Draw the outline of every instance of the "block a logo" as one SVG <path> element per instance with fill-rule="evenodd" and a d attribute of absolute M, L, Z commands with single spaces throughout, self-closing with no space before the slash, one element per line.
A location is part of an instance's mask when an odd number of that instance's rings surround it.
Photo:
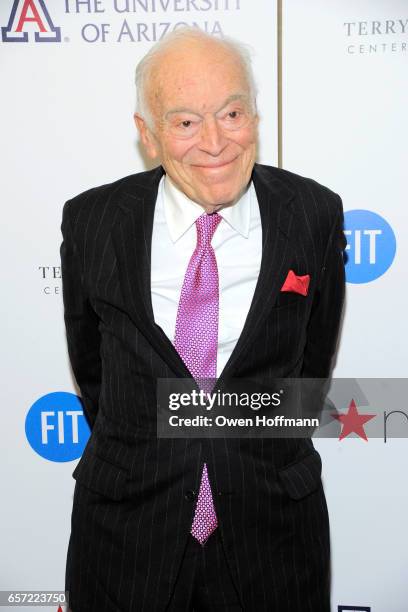
<path fill-rule="evenodd" d="M 27 440 L 34 451 L 45 459 L 56 462 L 67 462 L 79 458 L 82 454 L 90 435 L 90 429 L 83 412 L 83 407 L 79 397 L 74 394 L 66 392 L 53 392 L 41 397 L 32 405 L 27 414 L 25 424 L 25 429 Z"/>
<path fill-rule="evenodd" d="M 55 27 L 45 4 L 44 0 L 14 0 L 11 11 L 9 21 L 7 26 L 1 28 L 3 42 L 28 42 L 30 33 L 34 30 L 34 38 L 35 42 L 61 42 L 61 32 L 60 27 Z"/>
<path fill-rule="evenodd" d="M 345 212 L 344 217 L 345 234 L 348 242 L 346 249 L 348 256 L 345 268 L 347 282 L 356 284 L 367 283 L 376 279 L 383 275 L 391 265 L 394 259 L 396 251 L 396 239 L 392 228 L 384 218 L 372 211 L 357 209 Z"/>

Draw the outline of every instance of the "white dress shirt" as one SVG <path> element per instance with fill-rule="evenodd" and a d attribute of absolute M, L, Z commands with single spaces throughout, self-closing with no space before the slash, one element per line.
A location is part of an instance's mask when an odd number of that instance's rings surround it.
<path fill-rule="evenodd" d="M 211 243 L 216 256 L 219 278 L 219 320 L 217 362 L 217 377 L 219 377 L 235 346 L 243 328 L 251 303 L 259 273 L 262 251 L 262 231 L 259 207 L 254 187 L 251 181 L 247 190 L 235 204 L 218 211 L 222 219 L 215 232 Z M 205 210 L 181 192 L 165 174 L 160 181 L 154 216 L 152 242 L 151 269 L 151 281 L 152 303 L 155 322 L 161 327 L 173 344 L 178 306 L 181 289 L 188 264 L 196 246 L 196 232 L 195 221 Z"/>

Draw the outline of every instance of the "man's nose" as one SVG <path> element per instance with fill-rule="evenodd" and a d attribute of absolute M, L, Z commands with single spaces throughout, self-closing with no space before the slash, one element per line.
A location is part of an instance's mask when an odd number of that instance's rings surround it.
<path fill-rule="evenodd" d="M 207 116 L 204 120 L 202 125 L 200 147 L 204 151 L 213 156 L 218 156 L 224 149 L 227 143 L 223 132 L 214 116 L 209 117 Z"/>

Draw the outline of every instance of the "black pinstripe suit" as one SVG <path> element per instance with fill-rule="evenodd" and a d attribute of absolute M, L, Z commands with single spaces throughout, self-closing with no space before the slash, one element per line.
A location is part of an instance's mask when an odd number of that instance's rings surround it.
<path fill-rule="evenodd" d="M 203 462 L 207 460 L 219 524 L 218 531 L 243 608 L 248 611 L 305 612 L 329 612 L 329 527 L 327 509 L 321 481 L 321 460 L 310 439 L 156 439 L 156 378 L 189 376 L 187 369 L 161 328 L 154 323 L 150 291 L 150 253 L 154 207 L 162 167 L 86 191 L 65 204 L 63 211 L 61 257 L 65 314 L 69 356 L 93 432 L 73 476 L 76 480 L 66 578 L 73 612 L 161 611 L 166 609 L 190 530 Z M 328 375 L 338 333 L 344 290 L 342 204 L 338 195 L 314 181 L 280 169 L 256 164 L 252 175 L 261 211 L 263 246 L 261 268 L 253 300 L 241 336 L 221 376 L 221 381 L 233 376 L 267 381 L 277 377 L 324 377 Z M 311 277 L 308 295 L 279 292 L 289 270 Z"/>

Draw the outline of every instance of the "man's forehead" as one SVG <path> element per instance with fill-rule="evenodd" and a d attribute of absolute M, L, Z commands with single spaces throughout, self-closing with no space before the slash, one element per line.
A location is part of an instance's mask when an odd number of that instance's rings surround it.
<path fill-rule="evenodd" d="M 155 60 L 148 88 L 148 94 L 152 109 L 161 115 L 182 110 L 188 110 L 200 113 L 209 112 L 216 112 L 226 104 L 226 100 L 238 95 L 242 99 L 250 97 L 250 88 L 245 69 L 240 58 L 232 50 L 223 48 L 217 43 L 207 43 L 204 50 L 203 45 L 184 45 L 180 44 L 167 50 Z"/>
<path fill-rule="evenodd" d="M 168 70 L 162 75 L 157 74 L 158 79 L 153 79 L 150 84 L 150 92 L 156 100 L 176 108 L 191 107 L 192 102 L 204 107 L 210 104 L 212 108 L 220 107 L 227 102 L 240 99 L 244 100 L 250 98 L 250 89 L 245 74 L 236 66 L 230 70 L 226 69 L 212 70 L 210 66 L 205 66 L 202 70 L 198 69 L 184 72 L 180 67 L 172 74 L 172 70 Z"/>

